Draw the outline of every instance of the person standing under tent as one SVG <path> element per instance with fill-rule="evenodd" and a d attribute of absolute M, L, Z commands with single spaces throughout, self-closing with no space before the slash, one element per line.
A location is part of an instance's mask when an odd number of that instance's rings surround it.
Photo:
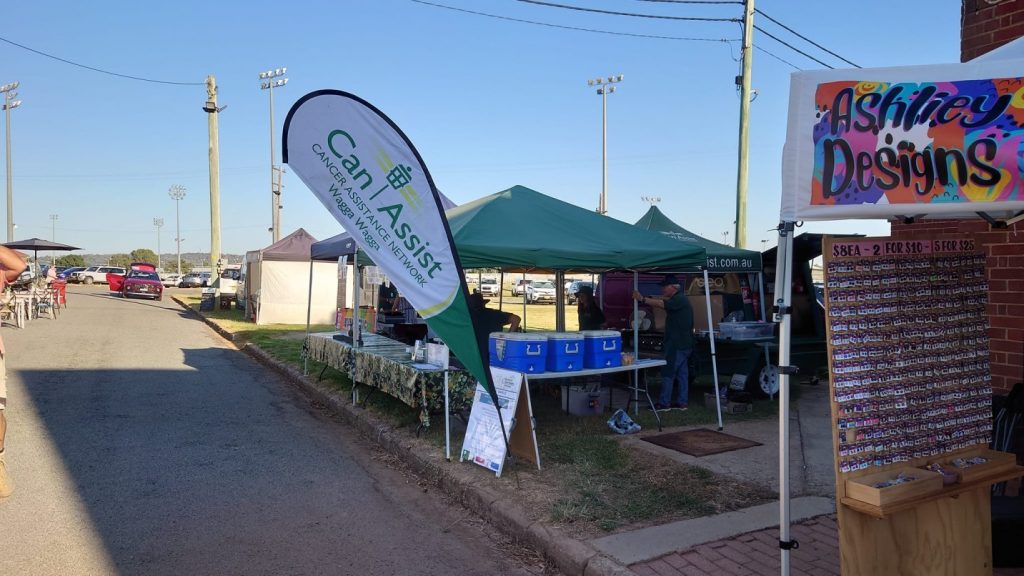
<path fill-rule="evenodd" d="M 665 276 L 660 285 L 662 289 L 662 297 L 645 297 L 638 291 L 633 292 L 634 299 L 641 303 L 657 308 L 663 308 L 666 312 L 664 342 L 664 351 L 666 363 L 662 373 L 663 383 L 659 400 L 655 405 L 655 410 L 684 410 L 688 409 L 689 365 L 689 358 L 692 353 L 694 345 L 693 335 L 694 317 L 692 306 L 686 296 L 681 293 L 679 280 L 675 276 L 670 274 Z M 678 380 L 675 401 L 672 400 L 673 383 Z"/>
<path fill-rule="evenodd" d="M 600 307 L 593 296 L 593 288 L 589 286 L 582 286 L 578 288 L 577 297 L 578 301 L 577 306 L 579 330 L 599 330 L 603 328 L 606 320 L 604 315 Z"/>
<path fill-rule="evenodd" d="M 6 370 L 5 366 L 6 354 L 1 338 L 0 340 L 0 500 L 10 495 L 13 491 L 13 487 L 8 477 L 5 462 L 6 448 L 4 443 L 6 430 Z M 25 261 L 14 251 L 4 246 L 0 246 L 0 293 L 5 293 L 8 283 L 15 281 L 26 267 Z"/>

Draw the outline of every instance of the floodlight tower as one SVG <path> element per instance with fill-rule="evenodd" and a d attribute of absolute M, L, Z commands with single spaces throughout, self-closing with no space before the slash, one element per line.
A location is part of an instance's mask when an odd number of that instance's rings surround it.
<path fill-rule="evenodd" d="M 615 92 L 616 88 L 614 84 L 622 81 L 625 77 L 621 74 L 616 76 L 610 76 L 606 78 L 599 78 L 587 81 L 589 86 L 593 86 L 597 85 L 596 93 L 602 96 L 602 190 L 597 211 L 600 214 L 606 214 L 607 210 L 606 200 L 607 192 L 607 94 Z"/>
<path fill-rule="evenodd" d="M 161 252 L 161 228 L 164 224 L 164 218 L 153 218 L 153 223 L 156 228 L 157 232 L 157 249 L 158 262 L 157 269 L 162 271 Z"/>
<path fill-rule="evenodd" d="M 280 176 L 284 169 L 275 165 L 273 88 L 287 85 L 288 78 L 282 77 L 286 74 L 287 68 L 283 67 L 259 73 L 260 82 L 260 89 L 268 91 L 269 97 L 270 131 L 270 156 L 272 204 L 272 224 L 270 230 L 272 234 L 272 241 L 277 242 L 280 238 L 280 211 L 281 207 L 280 198 L 281 193 Z"/>
<path fill-rule="evenodd" d="M 180 244 L 182 239 L 180 236 L 180 202 L 186 195 L 186 188 L 181 185 L 173 185 L 169 190 L 169 196 L 176 201 L 176 238 L 175 238 L 177 246 L 177 268 L 176 272 L 180 274 L 182 273 L 181 262 L 181 253 Z"/>
<path fill-rule="evenodd" d="M 14 242 L 13 198 L 12 177 L 12 149 L 10 123 L 10 111 L 18 106 L 23 102 L 15 99 L 18 93 L 13 91 L 21 84 L 17 81 L 0 86 L 0 91 L 4 96 L 4 102 L 2 106 L 5 113 L 6 153 L 6 183 L 7 205 L 7 242 Z"/>

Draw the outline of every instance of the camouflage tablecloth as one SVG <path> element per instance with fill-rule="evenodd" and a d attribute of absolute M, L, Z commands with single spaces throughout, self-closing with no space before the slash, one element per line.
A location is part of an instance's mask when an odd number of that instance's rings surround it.
<path fill-rule="evenodd" d="M 350 376 L 355 362 L 355 382 L 378 389 L 421 411 L 419 417 L 422 425 L 429 426 L 431 412 L 444 412 L 444 372 L 439 369 L 426 369 L 411 362 L 406 344 L 375 334 L 363 334 L 363 346 L 357 348 L 332 338 L 338 332 L 313 334 L 307 338 L 305 349 L 309 360 L 323 363 Z M 452 412 L 469 409 L 472 405 L 476 381 L 467 371 L 454 369 L 449 371 L 449 405 Z"/>

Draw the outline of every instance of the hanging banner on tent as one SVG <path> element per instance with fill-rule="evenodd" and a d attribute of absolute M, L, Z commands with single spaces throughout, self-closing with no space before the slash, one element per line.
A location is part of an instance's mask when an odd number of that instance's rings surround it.
<path fill-rule="evenodd" d="M 802 72 L 792 75 L 788 131 L 783 164 L 783 219 L 788 221 L 847 218 L 880 218 L 926 214 L 948 215 L 1002 212 L 1024 210 L 1024 178 L 1021 161 L 1024 152 L 1024 79 L 1019 76 L 1024 62 L 1011 60 L 980 64 Z"/>
<path fill-rule="evenodd" d="M 436 188 L 421 158 L 408 139 L 392 121 L 365 100 L 341 91 L 325 90 L 306 94 L 292 106 L 285 121 L 283 140 L 283 159 L 318 198 L 370 258 L 383 271 L 436 334 L 444 340 L 468 370 L 482 382 L 489 383 L 487 371 L 471 321 L 463 276 Z"/>

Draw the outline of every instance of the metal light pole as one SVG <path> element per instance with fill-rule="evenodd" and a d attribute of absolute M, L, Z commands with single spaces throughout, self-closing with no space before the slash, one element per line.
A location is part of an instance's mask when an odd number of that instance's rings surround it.
<path fill-rule="evenodd" d="M 274 127 L 273 88 L 287 85 L 288 79 L 283 77 L 288 68 L 284 67 L 259 73 L 260 82 L 260 89 L 268 91 L 269 95 L 270 132 L 270 159 L 272 214 L 272 224 L 270 230 L 272 234 L 272 242 L 277 242 L 280 238 L 280 196 L 281 192 L 278 174 L 278 169 L 275 164 Z"/>
<path fill-rule="evenodd" d="M 608 93 L 615 93 L 616 87 L 612 84 L 620 82 L 625 78 L 621 74 L 617 76 L 610 76 L 606 78 L 599 78 L 592 80 L 588 80 L 588 86 L 598 85 L 596 93 L 602 96 L 602 190 L 597 211 L 600 214 L 606 214 L 607 210 L 606 198 L 607 194 L 607 98 Z"/>
<path fill-rule="evenodd" d="M 161 252 L 161 228 L 164 224 L 163 218 L 154 218 L 153 223 L 157 230 L 157 248 L 158 264 L 157 269 L 162 271 Z"/>
<path fill-rule="evenodd" d="M 729 231 L 727 230 L 722 232 L 723 240 L 723 244 L 728 245 L 728 241 Z"/>
<path fill-rule="evenodd" d="M 13 199 L 12 176 L 12 150 L 10 124 L 10 110 L 19 106 L 23 101 L 13 99 L 18 95 L 14 90 L 18 88 L 20 82 L 14 82 L 0 86 L 0 93 L 3 93 L 4 97 L 3 109 L 5 113 L 6 153 L 6 182 L 7 204 L 7 242 L 14 242 L 14 236 Z"/>
<path fill-rule="evenodd" d="M 177 273 L 182 274 L 181 261 L 181 253 L 180 244 L 182 239 L 180 236 L 180 202 L 186 195 L 186 190 L 184 186 L 180 185 L 173 185 L 169 190 L 170 197 L 175 200 L 176 204 L 176 238 L 175 238 L 177 246 Z"/>
<path fill-rule="evenodd" d="M 56 242 L 55 233 L 55 225 L 58 218 L 58 214 L 50 214 L 49 217 L 51 220 L 52 227 L 51 234 L 51 241 Z M 55 260 L 55 253 L 53 253 L 51 257 L 51 265 L 56 267 Z"/>

